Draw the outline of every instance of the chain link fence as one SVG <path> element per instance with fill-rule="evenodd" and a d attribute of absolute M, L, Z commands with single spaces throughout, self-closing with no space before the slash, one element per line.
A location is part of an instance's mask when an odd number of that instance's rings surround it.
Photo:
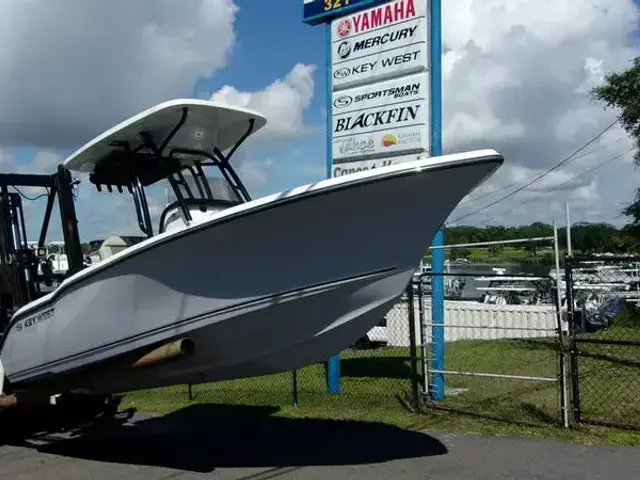
<path fill-rule="evenodd" d="M 640 429 L 640 257 L 614 257 L 590 256 L 566 259 L 566 280 L 570 310 L 572 392 L 573 414 L 576 422 Z"/>
<path fill-rule="evenodd" d="M 320 365 L 304 368 L 298 371 L 299 406 L 330 410 L 336 407 L 363 411 L 398 409 L 405 409 L 410 397 L 412 373 L 410 358 L 410 343 L 406 300 L 401 300 L 383 317 L 377 325 L 351 347 L 340 354 L 340 394 L 328 394 L 324 367 Z"/>
<path fill-rule="evenodd" d="M 430 273 L 410 285 L 407 292 L 369 332 L 340 354 L 340 392 L 329 393 L 326 364 L 320 363 L 289 372 L 260 377 L 136 392 L 128 395 L 130 405 L 146 410 L 168 411 L 193 403 L 207 403 L 244 405 L 299 406 L 307 412 L 332 417 L 349 416 L 376 411 L 387 412 L 435 408 L 530 425 L 568 425 L 569 415 L 575 422 L 640 428 L 640 260 L 590 257 L 565 259 L 565 272 L 557 271 L 555 266 L 546 269 L 546 275 L 499 272 L 492 274 L 445 274 L 446 296 L 443 323 L 434 322 L 431 313 Z"/>
<path fill-rule="evenodd" d="M 236 404 L 249 405 L 296 406 L 322 413 L 339 415 L 340 411 L 356 412 L 361 411 L 405 409 L 409 408 L 412 374 L 410 358 L 410 346 L 407 299 L 405 294 L 376 325 L 350 347 L 340 353 L 340 387 L 338 393 L 329 393 L 326 362 L 305 367 L 298 370 L 265 376 L 193 385 L 181 385 L 137 392 L 128 395 L 129 403 L 140 408 L 157 411 L 165 411 L 192 403 Z"/>

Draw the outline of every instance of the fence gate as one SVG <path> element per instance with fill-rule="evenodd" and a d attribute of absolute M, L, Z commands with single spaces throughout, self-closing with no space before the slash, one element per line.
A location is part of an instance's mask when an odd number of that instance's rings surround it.
<path fill-rule="evenodd" d="M 471 415 L 538 426 L 568 425 L 566 367 L 563 345 L 567 328 L 558 308 L 558 292 L 555 282 L 547 273 L 551 270 L 560 275 L 556 228 L 553 236 L 451 245 L 442 246 L 448 249 L 505 249 L 520 245 L 539 245 L 553 248 L 555 264 L 538 268 L 541 274 L 508 272 L 508 265 L 490 270 L 484 265 L 449 262 L 449 268 L 443 274 L 445 297 L 443 320 L 433 321 L 431 311 L 432 272 L 425 271 L 413 288 L 417 293 L 417 312 L 419 331 L 415 336 L 419 349 L 421 379 L 419 388 L 426 407 L 467 413 Z"/>
<path fill-rule="evenodd" d="M 617 257 L 584 256 L 565 258 L 566 303 L 569 315 L 570 361 L 573 417 L 575 422 L 640 430 L 640 333 L 640 257 Z"/>

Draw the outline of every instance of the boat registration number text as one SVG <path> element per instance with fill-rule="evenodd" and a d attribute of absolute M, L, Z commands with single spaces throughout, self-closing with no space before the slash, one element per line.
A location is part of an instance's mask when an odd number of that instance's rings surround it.
<path fill-rule="evenodd" d="M 55 309 L 54 306 L 50 308 L 16 323 L 15 328 L 18 333 L 22 331 L 33 327 L 53 317 Z"/>

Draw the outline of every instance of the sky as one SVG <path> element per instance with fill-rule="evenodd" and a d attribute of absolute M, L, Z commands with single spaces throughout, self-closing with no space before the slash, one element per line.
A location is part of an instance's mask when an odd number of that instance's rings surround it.
<path fill-rule="evenodd" d="M 191 0 L 187 1 L 157 0 L 82 2 L 75 0 L 0 0 L 0 167 L 6 172 L 51 172 L 69 154 L 106 129 L 148 107 L 173 98 L 192 97 L 222 101 L 258 110 L 268 118 L 268 125 L 241 148 L 234 163 L 254 198 L 325 178 L 325 59 L 324 26 L 306 26 L 301 20 L 302 0 Z M 589 98 L 589 89 L 601 82 L 605 73 L 626 68 L 640 52 L 638 30 L 639 8 L 632 0 L 448 0 L 443 1 L 443 146 L 445 153 L 493 147 L 505 156 L 505 164 L 493 178 L 463 200 L 447 221 L 448 225 L 524 224 L 539 221 L 564 223 L 565 203 L 570 202 L 572 221 L 624 223 L 619 211 L 632 197 L 640 179 L 640 169 L 632 163 L 631 141 L 616 124 L 581 154 L 530 187 L 486 209 L 482 209 L 563 159 L 604 129 L 617 116 Z M 83 242 L 113 234 L 139 234 L 130 195 L 99 193 L 81 175 L 76 208 Z M 25 203 L 30 240 L 37 239 L 45 203 L 43 198 Z M 150 198 L 155 217 L 166 202 L 160 190 Z M 47 240 L 60 240 L 60 227 L 54 222 Z M 43 192 L 34 189 L 21 190 L 32 198 Z"/>

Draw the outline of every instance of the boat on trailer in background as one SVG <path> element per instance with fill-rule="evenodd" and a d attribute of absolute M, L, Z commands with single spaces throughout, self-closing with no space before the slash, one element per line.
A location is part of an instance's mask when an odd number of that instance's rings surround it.
<path fill-rule="evenodd" d="M 19 401 L 21 396 L 69 393 L 100 395 L 186 383 L 193 384 L 282 372 L 319 362 L 347 347 L 376 325 L 403 293 L 431 239 L 460 200 L 500 167 L 504 158 L 492 149 L 433 157 L 324 180 L 253 200 L 229 161 L 241 143 L 267 123 L 262 114 L 242 108 L 201 100 L 174 100 L 157 105 L 111 128 L 68 157 L 59 169 L 89 173 L 89 181 L 101 192 L 129 192 L 144 240 L 87 267 L 76 268 L 71 254 L 69 274 L 55 290 L 22 306 L 14 313 L 0 341 L 0 360 L 5 379 L 4 392 Z M 147 195 L 149 187 L 166 183 L 175 196 L 154 222 Z M 213 195 L 205 170 L 211 168 L 225 181 L 233 195 L 223 198 Z"/>

